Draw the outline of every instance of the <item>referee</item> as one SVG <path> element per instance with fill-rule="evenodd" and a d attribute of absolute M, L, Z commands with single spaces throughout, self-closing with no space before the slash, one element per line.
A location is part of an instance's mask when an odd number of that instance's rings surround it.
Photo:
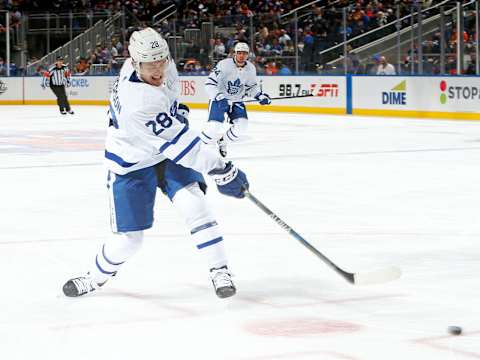
<path fill-rule="evenodd" d="M 55 64 L 50 67 L 48 72 L 48 76 L 50 80 L 50 87 L 53 92 L 57 98 L 57 102 L 61 114 L 64 115 L 68 113 L 70 114 L 74 114 L 70 107 L 67 97 L 65 89 L 65 85 L 70 85 L 70 73 L 67 67 L 63 62 L 63 57 L 59 56 L 56 60 Z"/>

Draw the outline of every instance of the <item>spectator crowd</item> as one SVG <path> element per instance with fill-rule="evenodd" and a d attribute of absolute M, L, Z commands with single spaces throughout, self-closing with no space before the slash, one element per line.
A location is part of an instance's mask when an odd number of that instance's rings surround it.
<path fill-rule="evenodd" d="M 239 41 L 244 41 L 251 46 L 250 60 L 255 64 L 258 74 L 273 75 L 290 75 L 297 70 L 303 73 L 321 73 L 344 72 L 343 68 L 332 69 L 326 64 L 344 53 L 341 45 L 345 37 L 352 42 L 348 47 L 347 70 L 352 73 L 376 73 L 380 64 L 390 64 L 382 53 L 368 59 L 359 59 L 353 48 L 375 40 L 373 36 L 384 36 L 386 32 L 376 31 L 377 35 L 371 35 L 370 31 L 379 28 L 393 32 L 397 28 L 385 25 L 396 24 L 398 7 L 401 17 L 410 14 L 413 6 L 426 9 L 440 2 L 436 0 L 327 0 L 306 6 L 311 0 L 197 0 L 191 1 L 147 0 L 54 0 L 48 3 L 34 0 L 3 0 L 0 7 L 12 9 L 12 17 L 19 21 L 22 12 L 46 11 L 108 10 L 114 12 L 125 8 L 133 16 L 137 26 L 151 26 L 152 16 L 171 4 L 175 4 L 178 10 L 174 20 L 165 20 L 153 26 L 167 38 L 177 39 L 169 42 L 181 73 L 196 75 L 208 74 L 215 63 L 232 54 L 234 45 Z M 128 43 L 117 40 L 122 37 L 117 34 L 108 45 L 99 43 L 91 53 L 85 54 L 72 66 L 73 74 L 116 74 L 128 53 Z M 408 72 L 422 62 L 425 73 L 439 73 L 440 32 L 424 40 L 422 47 L 424 56 L 420 61 L 417 47 L 402 56 L 400 70 Z M 475 63 L 475 23 L 470 20 L 465 24 L 466 73 L 471 73 Z M 447 29 L 446 37 L 447 71 L 453 74 L 456 70 L 456 32 L 452 29 Z M 200 39 L 189 39 L 185 34 L 189 31 L 202 33 Z M 202 23 L 212 23 L 211 31 L 205 35 Z M 0 57 L 0 76 L 7 67 Z M 36 71 L 40 75 L 46 65 L 39 65 Z M 410 20 L 406 20 L 401 26 L 408 26 Z M 31 58 L 28 63 L 35 63 L 36 58 Z M 292 10 L 301 8 L 294 16 Z M 3 29 L 0 20 L 0 35 Z M 336 49 L 327 51 L 338 45 Z"/>

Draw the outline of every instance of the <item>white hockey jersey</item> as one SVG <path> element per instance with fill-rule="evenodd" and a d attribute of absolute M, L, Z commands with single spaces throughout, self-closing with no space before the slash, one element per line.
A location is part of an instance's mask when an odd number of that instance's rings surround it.
<path fill-rule="evenodd" d="M 220 93 L 223 93 L 227 99 L 233 102 L 241 101 L 246 96 L 254 96 L 260 91 L 257 83 L 256 74 L 256 68 L 251 62 L 247 61 L 243 67 L 238 67 L 233 58 L 228 58 L 220 61 L 209 75 L 205 83 L 205 88 L 207 93 L 212 100 Z"/>
<path fill-rule="evenodd" d="M 175 118 L 177 107 L 177 98 L 180 92 L 178 76 L 174 63 L 172 61 L 167 71 L 167 79 L 164 85 L 157 87 L 145 83 L 139 79 L 130 59 L 126 59 L 118 79 L 114 84 L 110 98 L 108 117 L 109 126 L 107 132 L 105 151 L 106 164 L 109 170 L 117 174 L 121 175 L 154 165 L 168 158 L 174 162 L 202 173 L 207 173 L 214 168 L 223 168 L 225 164 L 213 149 L 208 148 L 201 142 L 197 132 Z"/>

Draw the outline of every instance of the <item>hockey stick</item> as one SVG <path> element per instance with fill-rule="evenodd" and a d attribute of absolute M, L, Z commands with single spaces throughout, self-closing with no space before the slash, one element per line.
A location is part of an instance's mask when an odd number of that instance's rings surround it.
<path fill-rule="evenodd" d="M 277 97 L 269 98 L 272 100 L 292 99 L 297 98 L 311 97 L 315 95 L 312 94 L 305 94 L 307 95 L 289 96 L 281 97 Z M 258 100 L 256 99 L 251 99 L 253 100 L 249 100 L 243 101 L 243 103 L 258 102 Z"/>
<path fill-rule="evenodd" d="M 245 196 L 270 217 L 281 227 L 285 230 L 303 245 L 318 257 L 325 263 L 350 283 L 356 285 L 367 285 L 386 282 L 398 279 L 401 275 L 401 270 L 395 267 L 391 267 L 371 272 L 351 273 L 342 269 L 308 242 L 274 213 L 269 209 L 259 200 L 249 192 L 246 188 L 244 191 Z"/>

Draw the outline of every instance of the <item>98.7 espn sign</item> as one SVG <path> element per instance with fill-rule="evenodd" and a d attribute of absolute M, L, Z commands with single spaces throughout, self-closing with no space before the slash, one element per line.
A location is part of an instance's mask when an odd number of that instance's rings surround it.
<path fill-rule="evenodd" d="M 346 78 L 343 76 L 262 76 L 258 78 L 263 91 L 273 97 L 287 97 L 287 99 L 283 100 L 276 100 L 275 104 L 294 107 L 309 107 L 319 109 L 323 108 L 336 109 L 341 112 L 345 111 L 346 103 Z M 305 97 L 288 99 L 288 97 L 304 96 Z"/>
<path fill-rule="evenodd" d="M 304 84 L 296 83 L 293 84 L 289 83 L 282 83 L 278 85 L 278 92 L 280 97 L 287 96 L 299 96 L 311 94 L 318 97 L 328 97 L 335 98 L 339 96 L 339 83 L 310 83 L 306 88 Z"/>

